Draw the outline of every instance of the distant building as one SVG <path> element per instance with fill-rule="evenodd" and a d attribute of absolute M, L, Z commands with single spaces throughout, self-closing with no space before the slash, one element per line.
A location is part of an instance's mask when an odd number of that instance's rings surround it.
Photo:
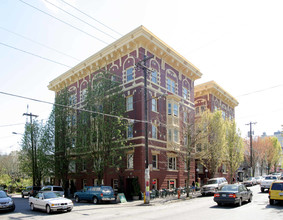
<path fill-rule="evenodd" d="M 235 107 L 239 104 L 237 100 L 225 90 L 221 87 L 214 81 L 210 81 L 199 85 L 196 85 L 194 90 L 195 100 L 194 99 L 195 106 L 196 118 L 199 117 L 201 113 L 207 110 L 211 112 L 218 110 L 222 110 L 222 117 L 225 119 L 229 119 L 231 120 L 235 118 Z M 198 169 L 198 176 L 203 180 L 207 175 L 209 178 L 209 173 L 205 173 L 206 169 L 197 159 L 196 162 L 196 169 Z M 223 176 L 228 177 L 227 167 L 223 164 L 218 171 L 217 176 Z"/>

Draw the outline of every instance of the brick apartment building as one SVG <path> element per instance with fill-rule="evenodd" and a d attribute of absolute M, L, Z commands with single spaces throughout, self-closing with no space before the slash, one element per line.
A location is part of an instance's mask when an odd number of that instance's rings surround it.
<path fill-rule="evenodd" d="M 146 56 L 154 56 L 145 63 L 150 70 L 147 75 L 147 86 L 148 92 L 147 96 L 148 108 L 148 153 L 149 163 L 152 168 L 150 172 L 150 189 L 154 188 L 158 189 L 185 186 L 188 173 L 185 163 L 181 156 L 184 151 L 183 145 L 185 141 L 182 130 L 186 123 L 193 123 L 195 117 L 187 117 L 194 114 L 194 104 L 199 108 L 203 104 L 212 109 L 216 106 L 225 108 L 227 116 L 234 116 L 234 108 L 238 103 L 228 94 L 219 89 L 218 94 L 204 95 L 200 94 L 199 90 L 195 92 L 194 82 L 202 76 L 201 71 L 144 27 L 140 26 L 134 30 L 80 63 L 49 83 L 48 88 L 56 93 L 66 87 L 72 92 L 74 101 L 79 108 L 81 106 L 82 98 L 86 91 L 88 84 L 95 80 L 95 75 L 99 73 L 99 69 L 103 68 L 117 75 L 121 80 L 122 88 L 125 95 L 128 118 L 139 121 L 144 120 L 144 74 L 142 69 L 135 68 L 136 64 Z M 124 186 L 126 194 L 130 194 L 130 184 L 134 177 L 138 177 L 142 191 L 144 191 L 145 173 L 145 123 L 135 121 L 128 130 L 128 142 L 132 144 L 127 153 L 127 167 L 124 173 Z M 81 189 L 85 185 L 92 185 L 96 183 L 95 173 L 88 172 L 87 168 L 77 176 L 74 170 L 70 177 L 75 183 L 77 189 Z M 104 184 L 117 188 L 119 183 L 117 176 L 105 172 L 104 179 Z M 195 174 L 195 161 L 191 162 L 191 182 Z M 199 96 L 195 101 L 194 94 Z"/>
<path fill-rule="evenodd" d="M 218 110 L 222 110 L 222 117 L 225 119 L 229 119 L 231 120 L 235 118 L 235 107 L 239 104 L 237 100 L 231 95 L 217 84 L 215 81 L 210 81 L 205 83 L 195 86 L 194 94 L 195 98 L 194 100 L 195 106 L 195 113 L 197 118 L 201 113 L 207 110 L 211 112 Z M 195 161 L 197 172 L 198 170 L 197 177 L 198 175 L 203 183 L 204 177 L 210 177 L 207 169 L 196 159 L 196 163 Z M 216 176 L 228 178 L 228 173 L 225 165 L 223 164 L 218 170 Z"/>

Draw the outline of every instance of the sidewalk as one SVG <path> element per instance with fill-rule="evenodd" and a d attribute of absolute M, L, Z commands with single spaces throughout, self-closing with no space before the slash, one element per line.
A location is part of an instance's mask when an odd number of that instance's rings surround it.
<path fill-rule="evenodd" d="M 179 200 L 177 195 L 174 195 L 168 196 L 164 198 L 158 198 L 150 199 L 150 203 L 145 205 L 143 200 L 128 201 L 127 203 L 118 203 L 122 205 L 139 206 L 148 206 L 163 205 L 163 204 L 175 202 L 187 200 L 196 198 L 201 196 L 201 195 L 200 191 L 198 191 L 193 194 L 191 192 L 189 197 L 186 196 L 186 194 L 182 194 Z"/>

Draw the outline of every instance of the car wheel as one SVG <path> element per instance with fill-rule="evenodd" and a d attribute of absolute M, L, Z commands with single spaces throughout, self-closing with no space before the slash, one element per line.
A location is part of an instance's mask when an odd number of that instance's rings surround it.
<path fill-rule="evenodd" d="M 274 200 L 272 199 L 269 200 L 270 205 L 274 205 Z"/>
<path fill-rule="evenodd" d="M 73 209 L 68 209 L 67 212 L 71 212 L 72 210 Z"/>
<path fill-rule="evenodd" d="M 22 193 L 22 198 L 24 198 L 24 195 Z"/>
<path fill-rule="evenodd" d="M 34 209 L 34 205 L 35 204 L 31 203 L 30 206 L 31 211 L 32 211 L 36 210 Z"/>
<path fill-rule="evenodd" d="M 46 209 L 47 214 L 50 214 L 51 213 L 51 209 L 49 205 L 48 206 L 47 204 Z"/>
<path fill-rule="evenodd" d="M 261 192 L 263 193 L 264 192 L 264 188 L 261 188 Z"/>
<path fill-rule="evenodd" d="M 92 202 L 94 203 L 92 204 L 97 204 L 98 202 L 97 196 L 96 198 L 94 195 Z"/>
<path fill-rule="evenodd" d="M 222 206 L 222 203 L 218 202 L 217 204 L 218 206 Z"/>
<path fill-rule="evenodd" d="M 239 207 L 242 206 L 242 198 L 240 198 L 238 205 Z"/>
<path fill-rule="evenodd" d="M 248 200 L 249 203 L 253 201 L 252 200 L 253 196 L 251 194 Z"/>
<path fill-rule="evenodd" d="M 15 205 L 14 204 L 11 210 L 12 211 L 16 210 L 15 209 Z"/>
<path fill-rule="evenodd" d="M 78 196 L 75 197 L 75 202 L 78 203 L 80 202 L 80 200 Z"/>

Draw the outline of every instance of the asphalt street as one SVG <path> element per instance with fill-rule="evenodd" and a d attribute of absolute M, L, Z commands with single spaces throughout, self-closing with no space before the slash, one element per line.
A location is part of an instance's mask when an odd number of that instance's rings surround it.
<path fill-rule="evenodd" d="M 219 207 L 213 200 L 213 196 L 199 197 L 188 200 L 181 199 L 181 200 L 158 199 L 151 201 L 151 205 L 144 205 L 142 201 L 137 201 L 120 204 L 99 204 L 95 205 L 90 203 L 76 203 L 71 213 L 53 213 L 49 215 L 42 211 L 31 211 L 28 204 L 28 198 L 23 199 L 18 196 L 13 196 L 16 206 L 16 210 L 11 213 L 0 213 L 0 220 L 11 219 L 60 219 L 64 220 L 75 219 L 124 219 L 122 220 L 131 219 L 155 219 L 195 219 L 200 220 L 204 219 L 227 220 L 250 219 L 250 218 L 259 220 L 263 219 L 270 220 L 283 220 L 283 204 L 278 204 L 271 206 L 269 205 L 267 192 L 261 194 L 259 186 L 254 186 L 249 188 L 253 191 L 254 197 L 252 203 L 244 203 L 241 207 L 233 206 L 224 206 Z"/>

